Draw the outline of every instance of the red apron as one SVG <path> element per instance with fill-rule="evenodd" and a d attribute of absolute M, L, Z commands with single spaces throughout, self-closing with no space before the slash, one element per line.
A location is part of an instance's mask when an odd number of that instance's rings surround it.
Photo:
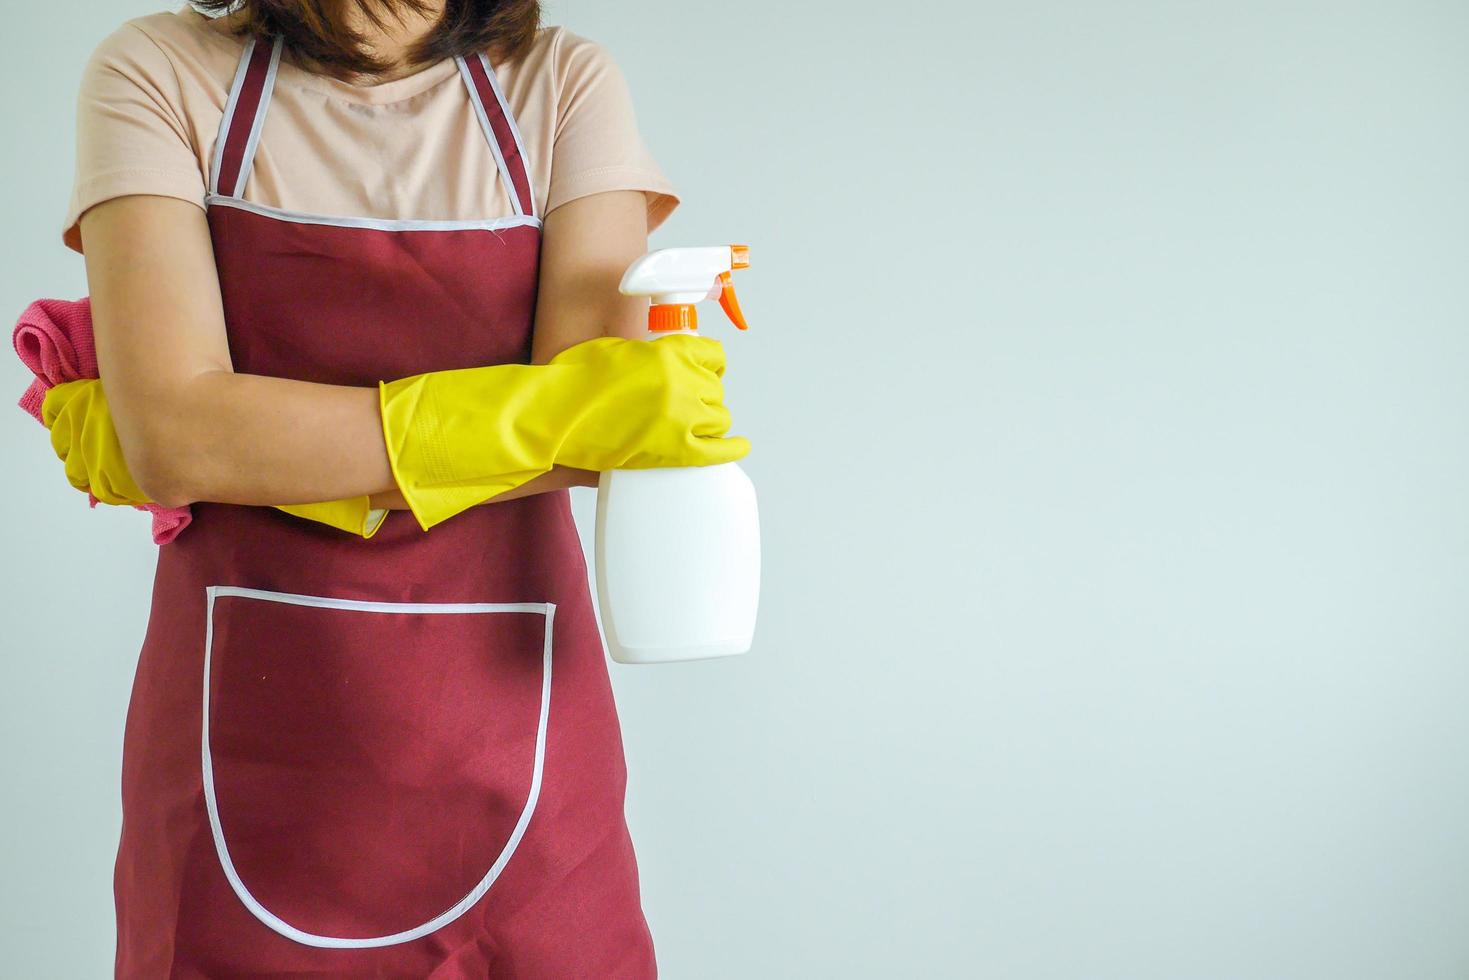
<path fill-rule="evenodd" d="M 393 511 L 370 541 L 266 507 L 197 503 L 191 528 L 159 552 L 151 613 L 128 712 L 122 773 L 123 823 L 116 868 L 117 976 L 128 978 L 386 977 L 645 978 L 656 976 L 651 940 L 640 906 L 636 864 L 623 813 L 625 768 L 616 714 L 567 490 L 475 507 L 424 533 L 408 511 Z M 460 72 L 515 212 L 489 221 L 384 220 L 291 213 L 242 201 L 280 57 L 280 43 L 249 43 L 241 59 L 215 148 L 208 211 L 234 367 L 242 373 L 363 387 L 426 371 L 530 361 L 540 235 L 522 142 L 490 64 L 482 57 L 459 59 Z"/>

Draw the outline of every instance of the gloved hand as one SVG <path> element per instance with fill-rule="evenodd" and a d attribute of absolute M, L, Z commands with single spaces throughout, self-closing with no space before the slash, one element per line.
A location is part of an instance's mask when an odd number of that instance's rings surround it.
<path fill-rule="evenodd" d="M 740 459 L 750 450 L 747 440 L 726 436 L 731 416 L 722 403 L 723 348 L 716 340 L 682 333 L 652 341 L 609 337 L 595 338 L 566 349 L 544 365 L 506 364 L 426 373 L 379 384 L 381 413 L 388 456 L 397 485 L 424 531 L 466 509 L 523 484 L 559 464 L 589 470 L 711 465 Z"/>
<path fill-rule="evenodd" d="M 55 385 L 48 390 L 42 403 L 42 421 L 49 430 L 53 449 L 64 464 L 68 483 L 84 492 L 90 491 L 101 503 L 120 505 L 141 505 L 154 502 L 137 486 L 127 467 L 100 380 L 84 379 Z M 376 532 L 388 511 L 371 509 L 368 495 L 355 498 L 307 504 L 280 505 L 280 510 L 369 538 Z"/>
<path fill-rule="evenodd" d="M 46 392 L 42 405 L 42 422 L 50 432 L 50 442 L 57 456 L 63 461 L 67 480 L 75 488 L 84 492 L 90 491 L 102 503 L 118 505 L 139 505 L 153 503 L 137 485 L 128 471 L 101 384 L 97 379 L 84 379 L 54 385 Z"/>

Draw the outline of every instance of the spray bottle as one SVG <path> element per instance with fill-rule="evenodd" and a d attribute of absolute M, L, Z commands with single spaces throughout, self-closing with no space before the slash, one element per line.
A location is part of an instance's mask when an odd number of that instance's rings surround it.
<path fill-rule="evenodd" d="M 604 471 L 599 483 L 595 540 L 595 564 L 602 623 L 612 658 L 620 663 L 661 663 L 742 654 L 751 648 L 758 602 L 760 567 L 758 512 L 753 484 L 736 462 L 699 467 Z M 658 249 L 639 258 L 627 269 L 619 288 L 623 294 L 650 297 L 648 340 L 697 331 L 697 302 L 716 298 L 739 330 L 748 329 L 732 287 L 731 272 L 748 267 L 748 248 L 737 246 Z"/>

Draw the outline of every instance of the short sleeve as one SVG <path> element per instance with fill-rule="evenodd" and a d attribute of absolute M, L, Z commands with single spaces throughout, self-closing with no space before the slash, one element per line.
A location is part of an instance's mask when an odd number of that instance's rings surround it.
<path fill-rule="evenodd" d="M 651 155 L 640 135 L 627 82 L 618 66 L 603 46 L 562 30 L 555 64 L 560 84 L 546 213 L 571 200 L 597 193 L 616 190 L 642 190 L 648 199 L 648 228 L 650 232 L 662 224 L 679 203 L 677 192 Z"/>
<path fill-rule="evenodd" d="M 78 252 L 82 251 L 78 222 L 86 209 L 112 198 L 135 194 L 162 195 L 204 205 L 204 177 L 181 110 L 181 90 L 176 71 L 163 50 L 141 29 L 129 22 L 101 42 L 85 65 L 77 100 L 75 173 L 71 198 L 63 224 L 63 243 Z"/>

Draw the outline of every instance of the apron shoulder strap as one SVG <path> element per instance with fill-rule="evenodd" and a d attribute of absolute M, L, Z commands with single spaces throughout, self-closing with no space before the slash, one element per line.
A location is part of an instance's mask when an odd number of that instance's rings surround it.
<path fill-rule="evenodd" d="M 209 188 L 210 196 L 239 197 L 242 193 L 250 172 L 281 56 L 282 40 L 278 37 L 263 43 L 252 37 L 246 44 L 233 81 L 213 151 Z"/>
<path fill-rule="evenodd" d="M 477 117 L 496 160 L 502 181 L 517 216 L 537 216 L 528 169 L 528 159 L 522 138 L 501 87 L 487 57 L 480 53 L 474 56 L 457 58 L 461 75 L 468 90 Z"/>

